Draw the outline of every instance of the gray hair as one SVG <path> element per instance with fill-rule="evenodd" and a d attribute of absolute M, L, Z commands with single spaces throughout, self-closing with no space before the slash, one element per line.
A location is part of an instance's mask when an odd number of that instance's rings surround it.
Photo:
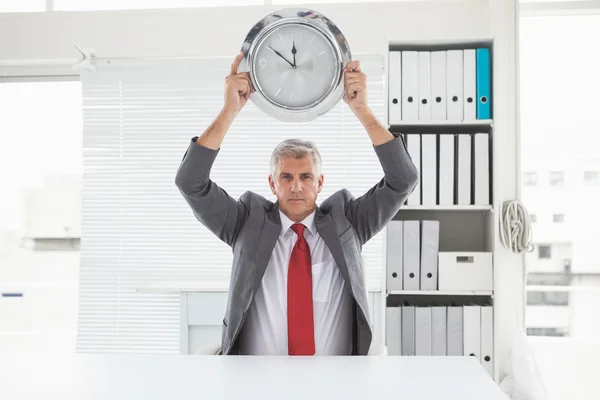
<path fill-rule="evenodd" d="M 288 139 L 279 143 L 272 153 L 270 169 L 271 175 L 274 178 L 281 158 L 297 158 L 295 159 L 303 158 L 307 156 L 312 156 L 313 162 L 317 170 L 317 177 L 320 176 L 322 167 L 322 160 L 319 152 L 314 142 L 297 139 Z"/>

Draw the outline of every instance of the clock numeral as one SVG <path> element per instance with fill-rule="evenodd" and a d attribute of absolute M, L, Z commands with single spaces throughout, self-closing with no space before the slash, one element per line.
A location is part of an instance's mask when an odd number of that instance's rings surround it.
<path fill-rule="evenodd" d="M 261 68 L 262 69 L 266 68 L 267 64 L 267 60 L 263 58 L 259 60 L 259 64 Z"/>
<path fill-rule="evenodd" d="M 291 102 L 295 101 L 295 92 L 292 92 L 290 95 L 289 99 Z"/>

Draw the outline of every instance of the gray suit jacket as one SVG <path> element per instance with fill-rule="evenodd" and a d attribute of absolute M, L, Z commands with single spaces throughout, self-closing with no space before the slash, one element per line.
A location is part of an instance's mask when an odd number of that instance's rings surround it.
<path fill-rule="evenodd" d="M 210 172 L 219 150 L 212 150 L 195 143 L 196 136 L 190 144 L 177 171 L 175 183 L 198 220 L 223 241 L 232 247 L 233 257 L 228 303 L 223 321 L 222 340 L 222 354 L 238 354 L 238 337 L 245 320 L 247 311 L 259 286 L 281 230 L 278 202 L 274 203 L 255 193 L 247 191 L 237 201 L 210 179 Z M 371 345 L 372 335 L 369 320 L 366 285 L 361 256 L 362 246 L 374 235 L 384 228 L 398 211 L 414 188 L 418 180 L 418 174 L 401 136 L 387 143 L 373 147 L 384 171 L 384 178 L 358 199 L 345 189 L 339 190 L 320 204 L 315 213 L 316 228 L 330 251 L 354 299 L 353 355 L 366 355 Z"/>

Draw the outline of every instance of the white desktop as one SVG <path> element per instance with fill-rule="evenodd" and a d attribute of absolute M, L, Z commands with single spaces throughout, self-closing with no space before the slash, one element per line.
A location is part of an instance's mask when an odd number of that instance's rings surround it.
<path fill-rule="evenodd" d="M 27 400 L 38 399 L 85 400 L 108 399 L 114 400 L 151 399 L 205 399 L 218 400 L 251 399 L 325 400 L 344 399 L 477 400 L 504 400 L 508 399 L 478 362 L 471 357 L 404 357 L 398 356 L 328 357 L 215 356 L 179 355 L 121 355 L 78 354 L 67 356 L 40 356 L 30 355 L 0 356 L 0 394 L 4 398 Z"/>

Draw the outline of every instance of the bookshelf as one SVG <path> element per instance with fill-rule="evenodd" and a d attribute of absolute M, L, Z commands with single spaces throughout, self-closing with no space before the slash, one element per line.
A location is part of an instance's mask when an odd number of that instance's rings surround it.
<path fill-rule="evenodd" d="M 425 297 L 426 296 L 480 296 L 493 297 L 493 291 L 455 291 L 433 290 L 388 290 L 387 293 L 388 295 L 409 296 L 416 295 Z"/>
<path fill-rule="evenodd" d="M 442 354 L 438 345 L 432 344 L 432 355 L 456 355 L 456 339 L 450 348 L 450 330 L 457 326 L 456 311 L 461 311 L 462 344 L 461 353 L 472 356 L 474 347 L 481 351 L 476 355 L 493 379 L 498 380 L 499 363 L 496 354 L 496 327 L 493 253 L 495 249 L 494 158 L 494 38 L 484 38 L 388 42 L 387 95 L 387 123 L 391 132 L 404 137 L 409 152 L 421 174 L 417 194 L 403 206 L 387 228 L 396 230 L 386 239 L 384 284 L 385 292 L 384 300 L 386 327 L 384 333 L 388 354 L 404 356 L 428 354 L 414 354 L 404 340 L 400 346 L 388 343 L 388 335 L 396 340 L 397 334 L 389 330 L 400 324 L 400 338 L 414 340 L 413 348 L 424 348 L 416 342 L 422 339 L 423 328 L 429 332 L 425 340 L 440 341 L 440 329 L 446 334 Z M 469 275 L 473 268 L 465 269 L 461 282 L 447 283 L 461 286 L 456 290 L 442 289 L 442 278 L 447 280 L 450 275 L 439 272 L 455 254 L 456 260 L 483 255 L 488 261 L 485 289 L 481 289 L 482 274 Z M 422 224 L 418 228 L 418 260 L 406 254 L 415 252 L 414 238 L 414 223 L 408 229 L 405 221 L 437 221 L 435 256 L 435 291 L 423 270 L 431 271 L 431 256 L 427 257 L 425 251 L 431 251 L 431 243 Z M 392 249 L 399 237 L 403 237 L 402 250 Z M 473 341 L 473 326 L 478 326 L 477 342 Z M 416 274 L 407 274 L 407 269 L 414 270 L 416 261 L 419 265 Z M 439 324 L 440 310 L 445 317 L 443 329 Z M 409 325 L 413 335 L 403 335 Z M 429 250 L 423 250 L 424 241 L 428 242 Z M 421 287 L 415 289 L 414 278 Z M 429 325 L 422 327 L 426 319 Z M 437 257 L 444 252 L 446 257 Z"/>

